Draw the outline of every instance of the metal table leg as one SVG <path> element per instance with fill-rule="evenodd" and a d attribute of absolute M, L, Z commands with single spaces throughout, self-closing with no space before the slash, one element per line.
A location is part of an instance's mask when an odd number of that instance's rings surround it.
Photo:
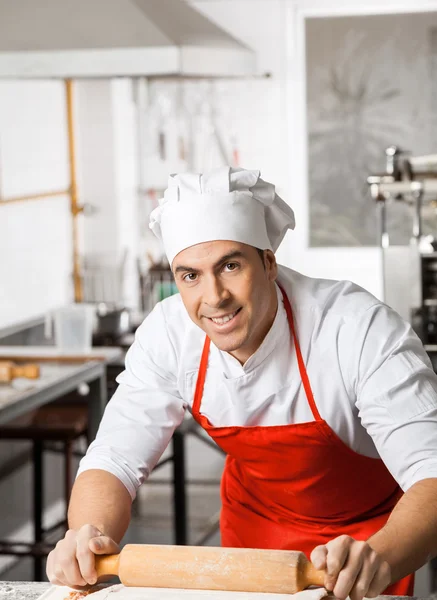
<path fill-rule="evenodd" d="M 430 562 L 430 583 L 431 593 L 436 593 L 437 591 L 437 557 L 433 558 Z"/>
<path fill-rule="evenodd" d="M 172 440 L 173 448 L 173 501 L 174 533 L 175 545 L 185 545 L 188 543 L 187 534 L 187 501 L 185 485 L 186 484 L 185 461 L 185 443 L 184 434 L 177 429 L 174 433 Z"/>
<path fill-rule="evenodd" d="M 103 371 L 100 377 L 89 383 L 90 390 L 88 407 L 89 411 L 88 439 L 92 441 L 95 439 L 99 425 L 107 403 L 107 395 L 106 372 L 105 368 L 103 366 Z"/>
<path fill-rule="evenodd" d="M 38 440 L 33 442 L 33 513 L 34 535 L 34 543 L 38 544 L 42 542 L 43 536 L 42 520 L 43 510 L 44 472 L 43 474 L 43 446 L 42 442 Z M 35 555 L 33 559 L 33 577 L 34 581 L 43 581 L 43 557 Z"/>

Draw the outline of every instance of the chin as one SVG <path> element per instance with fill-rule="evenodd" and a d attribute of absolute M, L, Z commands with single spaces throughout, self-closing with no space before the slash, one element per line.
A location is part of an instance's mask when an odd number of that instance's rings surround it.
<path fill-rule="evenodd" d="M 230 336 L 211 336 L 211 340 L 218 349 L 224 352 L 233 352 L 237 350 L 244 344 L 244 339 L 240 340 L 230 339 Z"/>

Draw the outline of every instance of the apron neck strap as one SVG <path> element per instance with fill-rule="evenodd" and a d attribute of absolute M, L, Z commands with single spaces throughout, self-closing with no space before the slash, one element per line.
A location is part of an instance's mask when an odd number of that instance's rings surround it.
<path fill-rule="evenodd" d="M 203 395 L 205 381 L 207 369 L 208 359 L 210 347 L 210 338 L 206 336 L 203 348 L 199 367 L 192 409 L 192 414 L 198 414 L 200 411 L 200 406 Z"/>
<path fill-rule="evenodd" d="M 322 420 L 315 403 L 311 387 L 301 352 L 295 328 L 292 310 L 288 297 L 281 285 L 278 284 L 282 294 L 288 321 L 293 338 L 296 355 L 300 374 L 308 402 L 315 420 L 320 421 Z M 210 348 L 210 338 L 206 335 L 201 357 L 193 402 L 192 411 L 195 415 L 200 412 L 200 407 L 203 394 Z"/>
<path fill-rule="evenodd" d="M 293 314 L 290 302 L 286 293 L 282 286 L 279 283 L 278 285 L 282 293 L 284 304 L 290 328 L 293 338 L 296 355 L 300 374 L 305 393 L 314 418 L 317 421 L 321 421 L 322 419 L 318 411 L 314 398 L 307 372 L 296 333 Z"/>

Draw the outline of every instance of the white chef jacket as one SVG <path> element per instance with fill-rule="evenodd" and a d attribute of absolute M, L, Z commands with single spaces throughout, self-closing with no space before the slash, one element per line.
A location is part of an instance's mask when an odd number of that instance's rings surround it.
<path fill-rule="evenodd" d="M 355 452 L 371 457 L 380 457 L 401 487 L 406 490 L 419 480 L 437 476 L 437 377 L 419 339 L 408 324 L 393 310 L 354 283 L 310 278 L 280 265 L 278 280 L 291 302 L 300 346 L 319 413 L 338 436 Z M 155 466 L 192 402 L 205 333 L 192 322 L 178 294 L 159 303 L 137 330 L 134 343 L 127 353 L 125 370 L 117 379 L 119 386 L 108 404 L 96 438 L 81 462 L 79 473 L 92 469 L 103 469 L 119 477 L 134 499 L 138 488 Z M 273 426 L 314 421 L 302 384 L 281 292 L 277 286 L 278 310 L 273 324 L 261 345 L 243 366 L 233 357 L 211 344 L 209 360 L 201 411 L 214 426 Z"/>

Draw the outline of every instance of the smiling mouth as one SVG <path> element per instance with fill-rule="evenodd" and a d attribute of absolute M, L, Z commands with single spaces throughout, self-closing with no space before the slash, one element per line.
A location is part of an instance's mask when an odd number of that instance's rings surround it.
<path fill-rule="evenodd" d="M 223 325 L 229 322 L 230 321 L 240 312 L 241 308 L 238 309 L 232 313 L 227 314 L 222 317 L 207 317 L 217 325 Z"/>

